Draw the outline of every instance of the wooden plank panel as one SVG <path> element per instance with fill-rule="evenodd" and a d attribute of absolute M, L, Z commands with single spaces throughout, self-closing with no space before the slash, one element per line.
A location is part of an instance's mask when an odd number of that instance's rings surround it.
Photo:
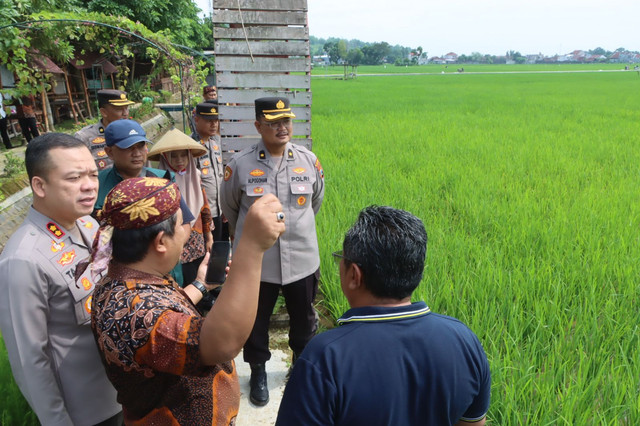
<path fill-rule="evenodd" d="M 308 27 L 265 26 L 261 26 L 245 27 L 245 30 L 241 28 L 227 28 L 216 26 L 214 28 L 214 40 L 229 39 L 236 39 L 245 40 L 245 31 L 246 29 L 246 38 L 250 40 L 309 40 L 309 31 Z"/>
<path fill-rule="evenodd" d="M 220 10 L 214 9 L 212 20 L 214 24 L 237 24 L 242 22 L 246 25 L 258 24 L 259 25 L 294 25 L 307 26 L 307 16 L 306 12 L 283 11 L 242 11 L 242 17 L 237 8 L 234 10 Z"/>
<path fill-rule="evenodd" d="M 280 96 L 288 98 L 293 105 L 311 105 L 312 99 L 312 92 L 308 91 L 292 91 L 283 89 L 265 90 L 253 89 L 239 90 L 235 87 L 231 88 L 224 88 L 219 85 L 218 88 L 219 103 L 226 103 L 253 104 L 255 99 L 262 97 L 275 96 Z"/>
<path fill-rule="evenodd" d="M 232 106 L 220 105 L 219 110 L 219 115 L 221 120 L 255 120 L 255 107 L 252 105 Z M 311 116 L 311 111 L 309 107 L 292 107 L 292 112 L 296 115 L 296 119 L 303 120 L 309 120 Z"/>
<path fill-rule="evenodd" d="M 307 11 L 307 0 L 239 0 L 240 8 L 243 10 L 296 10 Z M 220 8 L 221 9 L 238 9 L 238 0 L 214 0 L 213 5 L 214 9 Z"/>
<path fill-rule="evenodd" d="M 309 56 L 309 41 L 290 41 L 292 42 L 280 41 L 251 42 L 241 41 L 216 41 L 214 47 L 216 55 L 216 60 L 222 55 L 276 55 L 299 56 Z"/>
<path fill-rule="evenodd" d="M 223 138 L 221 140 L 221 145 L 223 152 L 223 162 L 226 164 L 231 157 L 237 152 L 249 148 L 260 141 L 260 137 L 252 138 Z M 312 145 L 312 139 L 308 138 L 293 138 L 292 143 L 304 146 L 311 151 Z M 236 151 L 234 152 L 228 152 L 230 151 Z"/>
<path fill-rule="evenodd" d="M 217 71 L 255 72 L 310 72 L 310 57 L 302 58 L 276 58 L 254 57 L 254 61 L 249 57 L 241 57 L 223 56 L 216 56 L 215 65 Z"/>
<path fill-rule="evenodd" d="M 230 122 L 220 121 L 220 131 L 222 135 L 233 135 L 248 136 L 258 134 L 253 121 L 244 121 Z M 310 135 L 311 129 L 310 122 L 307 121 L 303 122 L 293 122 L 293 135 Z"/>
<path fill-rule="evenodd" d="M 310 88 L 310 76 L 306 75 L 270 74 L 238 74 L 226 72 L 221 72 L 217 73 L 217 87 L 236 88 L 240 87 L 251 88 Z M 227 102 L 235 102 L 232 100 L 219 100 Z"/>

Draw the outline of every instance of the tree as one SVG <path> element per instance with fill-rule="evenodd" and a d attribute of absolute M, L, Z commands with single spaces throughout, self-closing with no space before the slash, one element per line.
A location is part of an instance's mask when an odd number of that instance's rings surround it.
<path fill-rule="evenodd" d="M 93 12 L 126 17 L 135 22 L 139 22 L 153 32 L 166 31 L 174 42 L 193 48 L 203 48 L 211 46 L 213 37 L 211 26 L 202 21 L 198 15 L 201 11 L 193 1 L 188 0 L 81 0 L 88 11 Z"/>
<path fill-rule="evenodd" d="M 351 65 L 355 65 L 355 66 L 359 65 L 363 62 L 364 56 L 364 55 L 361 49 L 357 48 L 349 50 L 349 51 L 347 55 L 347 62 Z"/>
<path fill-rule="evenodd" d="M 364 64 L 373 65 L 377 65 L 382 63 L 382 61 L 389 52 L 390 50 L 390 45 L 386 42 L 379 42 L 362 48 L 362 52 L 364 55 Z"/>
<path fill-rule="evenodd" d="M 331 63 L 338 63 L 338 62 L 340 58 L 338 48 L 338 44 L 337 40 L 332 42 L 328 42 L 324 44 L 324 50 L 327 54 L 329 57 Z"/>
<path fill-rule="evenodd" d="M 342 60 L 346 59 L 347 55 L 347 45 L 345 40 L 339 40 L 337 44 L 337 51 L 339 59 L 343 59 Z"/>

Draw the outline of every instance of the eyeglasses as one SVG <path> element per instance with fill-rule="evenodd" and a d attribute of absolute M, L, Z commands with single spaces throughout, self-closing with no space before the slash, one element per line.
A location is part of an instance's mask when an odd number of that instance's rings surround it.
<path fill-rule="evenodd" d="M 285 119 L 273 122 L 263 122 L 263 124 L 274 130 L 276 130 L 280 128 L 281 127 L 287 127 L 291 126 L 292 122 L 291 118 L 287 118 Z"/>
<path fill-rule="evenodd" d="M 332 255 L 334 259 L 335 264 L 339 266 L 341 260 L 343 259 L 349 262 L 357 264 L 356 262 L 343 255 L 343 250 L 338 250 L 340 251 L 333 252 Z"/>

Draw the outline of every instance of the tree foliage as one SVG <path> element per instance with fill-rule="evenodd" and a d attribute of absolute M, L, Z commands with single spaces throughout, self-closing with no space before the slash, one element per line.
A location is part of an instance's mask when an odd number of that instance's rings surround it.
<path fill-rule="evenodd" d="M 41 90 L 43 82 L 48 90 L 52 80 L 50 74 L 33 66 L 31 62 L 32 58 L 44 55 L 61 64 L 67 63 L 77 55 L 92 52 L 98 53 L 106 57 L 118 67 L 117 79 L 121 88 L 126 87 L 129 79 L 130 65 L 134 56 L 147 58 L 152 64 L 151 78 L 164 72 L 172 76 L 176 83 L 180 82 L 180 74 L 187 69 L 192 70 L 195 78 L 187 80 L 183 89 L 194 92 L 199 90 L 203 76 L 197 72 L 192 59 L 174 47 L 168 31 L 152 31 L 139 22 L 134 22 L 128 18 L 84 11 L 82 7 L 73 1 L 51 0 L 0 0 L 14 8 L 0 16 L 0 62 L 16 75 L 16 88 L 13 95 L 33 94 Z M 60 8 L 63 3 L 74 12 L 50 12 L 49 7 Z M 25 23 L 22 25 L 7 26 L 16 23 Z"/>

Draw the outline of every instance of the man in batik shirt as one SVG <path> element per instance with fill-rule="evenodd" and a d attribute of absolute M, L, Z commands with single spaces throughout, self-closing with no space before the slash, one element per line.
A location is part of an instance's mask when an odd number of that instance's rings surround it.
<path fill-rule="evenodd" d="M 261 198 L 249 211 L 247 223 L 252 231 L 244 234 L 234 253 L 234 264 L 218 300 L 205 319 L 198 312 L 195 305 L 209 289 L 204 280 L 208 259 L 207 255 L 198 271 L 197 280 L 182 289 L 167 275 L 179 259 L 187 236 L 181 224 L 180 195 L 177 185 L 161 178 L 132 178 L 119 183 L 109 194 L 99 215 L 102 226 L 94 244 L 96 248 L 90 267 L 92 274 L 102 274 L 108 265 L 107 275 L 97 287 L 93 300 L 92 326 L 108 376 L 118 393 L 127 424 L 180 424 L 189 425 L 212 424 L 225 425 L 234 424 L 239 405 L 239 386 L 233 358 L 239 353 L 252 328 L 257 308 L 261 264 L 264 251 L 271 247 L 284 230 L 282 207 L 275 196 Z"/>

